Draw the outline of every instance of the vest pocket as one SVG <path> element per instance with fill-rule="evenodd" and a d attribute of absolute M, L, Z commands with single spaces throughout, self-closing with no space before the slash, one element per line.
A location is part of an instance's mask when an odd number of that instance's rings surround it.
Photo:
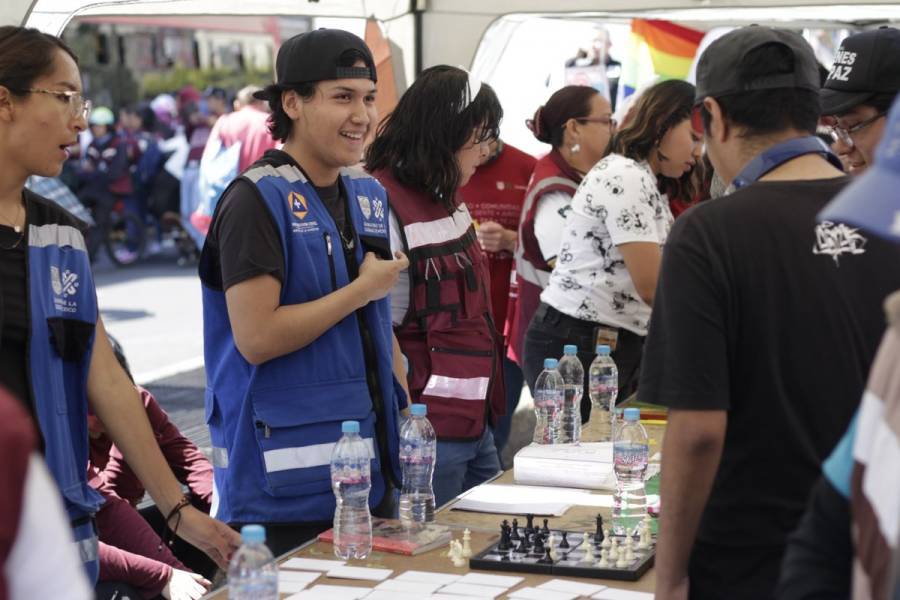
<path fill-rule="evenodd" d="M 375 418 L 365 378 L 348 381 L 319 383 L 253 391 L 250 395 L 255 435 L 266 480 L 265 492 L 275 497 L 293 497 L 326 492 L 331 488 L 330 471 L 330 458 L 335 445 L 341 436 L 341 422 L 347 420 L 360 421 L 360 435 L 371 448 L 373 480 L 381 465 L 375 447 Z"/>

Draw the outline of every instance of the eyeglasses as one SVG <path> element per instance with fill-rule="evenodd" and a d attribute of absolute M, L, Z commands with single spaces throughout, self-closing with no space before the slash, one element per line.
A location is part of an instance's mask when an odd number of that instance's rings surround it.
<path fill-rule="evenodd" d="M 611 117 L 586 117 L 584 118 L 580 118 L 574 119 L 580 123 L 599 123 L 607 126 L 613 129 L 618 125 L 615 119 Z"/>
<path fill-rule="evenodd" d="M 834 142 L 840 142 L 845 145 L 851 147 L 855 145 L 852 135 L 867 127 L 887 114 L 882 112 L 851 127 L 845 128 L 835 125 L 831 127 L 830 133 Z"/>
<path fill-rule="evenodd" d="M 90 114 L 92 107 L 91 101 L 85 98 L 80 92 L 74 91 L 51 90 L 38 88 L 24 90 L 30 93 L 39 93 L 53 96 L 68 106 L 69 111 L 71 118 L 77 118 L 80 116 L 87 120 Z"/>

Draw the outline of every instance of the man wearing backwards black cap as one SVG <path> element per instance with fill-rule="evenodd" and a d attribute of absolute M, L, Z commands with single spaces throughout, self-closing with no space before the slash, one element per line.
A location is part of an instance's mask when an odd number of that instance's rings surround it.
<path fill-rule="evenodd" d="M 849 36 L 842 42 L 821 93 L 823 115 L 835 117 L 836 122 L 832 130 L 832 136 L 836 142 L 834 149 L 848 162 L 850 174 L 859 175 L 872 161 L 874 152 L 883 133 L 887 112 L 900 89 L 900 30 L 890 27 L 882 27 Z"/>
<path fill-rule="evenodd" d="M 883 325 L 878 309 L 885 295 L 900 285 L 900 270 L 888 273 L 883 264 L 900 264 L 900 252 L 876 239 L 868 239 L 840 222 L 816 223 L 816 213 L 847 184 L 837 159 L 814 134 L 819 116 L 819 71 L 811 48 L 798 34 L 756 26 L 735 30 L 711 44 L 698 63 L 695 116 L 704 130 L 708 156 L 733 193 L 689 210 L 677 220 L 666 243 L 639 386 L 639 399 L 669 406 L 668 425 L 662 455 L 661 518 L 657 552 L 657 599 L 772 599 L 786 537 L 798 521 L 821 464 L 846 427 L 859 400 Z"/>
<path fill-rule="evenodd" d="M 255 95 L 270 102 L 272 137 L 284 142 L 283 150 L 269 151 L 229 186 L 217 207 L 201 257 L 208 419 L 214 450 L 214 513 L 229 524 L 262 523 L 267 526 L 267 542 L 277 556 L 331 526 L 335 507 L 330 478 L 330 458 L 344 421 L 356 421 L 372 456 L 370 508 L 390 496 L 390 478 L 398 479 L 398 411 L 406 402 L 402 361 L 392 331 L 388 294 L 409 261 L 400 253 L 390 254 L 388 203 L 382 185 L 354 166 L 361 158 L 364 141 L 378 120 L 374 106 L 376 73 L 371 54 L 362 39 L 344 31 L 323 29 L 292 37 L 279 50 L 276 62 L 277 82 Z M 349 465 L 343 470 L 357 478 L 365 473 Z"/>

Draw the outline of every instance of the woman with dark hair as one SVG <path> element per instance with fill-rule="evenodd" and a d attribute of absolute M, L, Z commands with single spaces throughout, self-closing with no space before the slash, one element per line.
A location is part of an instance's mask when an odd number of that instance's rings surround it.
<path fill-rule="evenodd" d="M 694 99 L 694 88 L 690 83 L 675 80 L 658 83 L 645 91 L 635 106 L 633 119 L 616 133 L 611 144 L 612 153 L 593 167 L 583 180 L 572 202 L 572 210 L 567 218 L 558 260 L 525 337 L 525 379 L 533 385 L 545 357 L 560 357 L 564 344 L 577 344 L 586 375 L 598 342 L 609 345 L 619 370 L 619 398 L 625 399 L 634 389 L 659 270 L 661 251 L 673 219 L 665 195 L 660 192 L 660 182 L 679 179 L 689 184 L 691 171 L 699 160 L 702 142 L 701 134 L 692 129 L 690 115 Z M 591 405 L 582 398 L 582 420 L 586 422 Z"/>
<path fill-rule="evenodd" d="M 85 467 L 88 460 L 87 405 L 106 425 L 110 435 L 147 488 L 173 532 L 207 552 L 223 568 L 239 538 L 233 531 L 192 507 L 159 450 L 135 388 L 114 357 L 101 320 L 82 229 L 83 224 L 56 205 L 23 187 L 29 175 L 57 176 L 80 132 L 86 128 L 91 103 L 83 97 L 76 56 L 61 40 L 32 28 L 0 27 L 0 165 L 0 309 L 0 382 L 22 400 L 41 433 L 45 458 L 61 493 L 79 552 L 92 579 L 97 579 L 97 540 L 92 519 L 102 499 L 88 484 Z"/>
<path fill-rule="evenodd" d="M 428 405 L 428 416 L 438 436 L 434 489 L 438 506 L 496 474 L 500 468 L 488 419 L 493 423 L 506 412 L 502 374 L 502 342 L 491 315 L 489 276 L 486 256 L 479 246 L 469 211 L 457 194 L 488 154 L 489 141 L 497 138 L 502 109 L 492 89 L 457 67 L 438 66 L 425 70 L 403 96 L 392 114 L 384 121 L 366 154 L 366 168 L 386 187 L 390 199 L 392 246 L 407 253 L 411 264 L 391 293 L 393 322 L 400 348 L 409 361 L 408 382 L 412 401 Z"/>
<path fill-rule="evenodd" d="M 583 177 L 605 154 L 615 127 L 610 104 L 595 88 L 571 85 L 557 90 L 526 124 L 538 140 L 551 145 L 552 151 L 536 163 L 525 197 L 515 257 L 517 295 L 511 297 L 507 317 L 507 331 L 509 338 L 509 357 L 520 365 L 524 365 L 524 344 L 525 332 L 540 302 L 540 294 L 547 284 L 561 243 L 566 216 L 571 209 L 571 199 Z"/>

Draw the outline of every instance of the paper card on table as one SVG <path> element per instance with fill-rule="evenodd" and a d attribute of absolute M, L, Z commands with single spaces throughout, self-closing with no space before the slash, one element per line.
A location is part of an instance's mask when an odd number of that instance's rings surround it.
<path fill-rule="evenodd" d="M 507 588 L 503 587 L 469 584 L 457 582 L 441 588 L 440 592 L 443 594 L 451 594 L 459 596 L 468 596 L 476 598 L 492 600 L 505 593 Z"/>
<path fill-rule="evenodd" d="M 399 592 L 394 590 L 374 590 L 364 597 L 364 600 L 420 600 L 423 598 L 428 598 L 429 594 Z"/>
<path fill-rule="evenodd" d="M 556 591 L 536 588 L 534 587 L 525 587 L 510 592 L 508 596 L 511 600 L 575 600 L 580 597 L 579 593 Z"/>
<path fill-rule="evenodd" d="M 393 579 L 401 581 L 412 581 L 434 583 L 445 585 L 452 583 L 460 579 L 461 575 L 424 571 L 410 570 L 402 573 Z"/>
<path fill-rule="evenodd" d="M 304 590 L 307 586 L 309 582 L 301 581 L 283 580 L 279 579 L 278 589 L 280 594 L 301 592 L 300 591 Z"/>
<path fill-rule="evenodd" d="M 503 514 L 528 514 L 560 516 L 573 505 L 579 503 L 573 500 L 578 497 L 586 498 L 590 495 L 590 491 L 578 489 L 566 490 L 572 492 L 564 497 L 558 489 L 539 486 L 532 486 L 497 484 L 484 484 L 475 487 L 466 492 L 452 505 L 451 510 L 462 510 Z"/>
<path fill-rule="evenodd" d="M 394 572 L 390 569 L 382 569 L 362 567 L 341 566 L 332 569 L 327 572 L 327 576 L 331 578 L 346 579 L 353 579 L 375 581 L 380 581 L 389 577 Z"/>
<path fill-rule="evenodd" d="M 287 569 L 311 571 L 327 571 L 333 568 L 346 564 L 345 561 L 332 560 L 314 559 L 298 557 L 292 558 L 278 565 L 280 569 Z"/>
<path fill-rule="evenodd" d="M 581 595 L 588 596 L 607 589 L 606 585 L 592 584 L 561 579 L 553 579 L 538 586 L 538 589 L 554 591 L 559 591 L 576 593 Z"/>
<path fill-rule="evenodd" d="M 654 595 L 652 593 L 632 591 L 613 588 L 607 588 L 607 589 L 591 596 L 595 600 L 653 600 Z"/>
<path fill-rule="evenodd" d="M 289 597 L 287 600 L 358 600 L 364 597 L 371 592 L 371 588 L 361 587 L 325 585 L 317 585 Z"/>
<path fill-rule="evenodd" d="M 459 583 L 500 587 L 508 589 L 522 582 L 524 578 L 520 576 L 511 576 L 495 575 L 479 573 L 469 573 L 458 580 Z"/>
<path fill-rule="evenodd" d="M 427 597 L 430 600 L 465 600 L 467 597 L 463 596 L 452 594 L 437 593 Z"/>
<path fill-rule="evenodd" d="M 289 581 L 309 583 L 321 576 L 321 572 L 299 571 L 281 570 L 279 573 L 279 581 Z"/>
<path fill-rule="evenodd" d="M 443 585 L 442 583 L 411 581 L 407 581 L 395 579 L 389 579 L 382 582 L 375 586 L 375 590 L 395 591 L 403 593 L 419 594 L 421 596 L 427 595 L 436 591 Z"/>

